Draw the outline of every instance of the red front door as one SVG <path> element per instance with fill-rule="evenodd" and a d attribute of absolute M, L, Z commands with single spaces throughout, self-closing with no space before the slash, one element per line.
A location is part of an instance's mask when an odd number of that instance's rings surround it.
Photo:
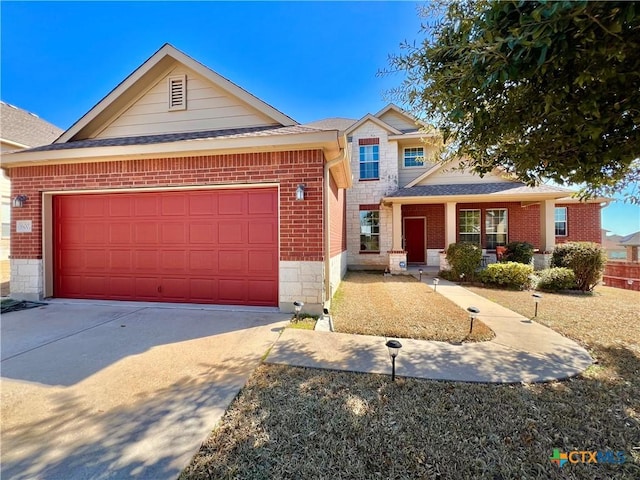
<path fill-rule="evenodd" d="M 64 195 L 54 196 L 54 295 L 59 297 L 125 300 L 278 306 L 278 213 L 277 190 L 273 188 L 244 189 Z"/>
<path fill-rule="evenodd" d="M 404 221 L 405 248 L 407 252 L 407 262 L 412 263 L 425 264 L 425 218 L 405 218 Z"/>

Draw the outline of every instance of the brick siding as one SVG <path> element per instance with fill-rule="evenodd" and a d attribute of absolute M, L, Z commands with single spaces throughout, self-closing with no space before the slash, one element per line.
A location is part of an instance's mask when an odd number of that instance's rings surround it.
<path fill-rule="evenodd" d="M 427 249 L 445 249 L 445 209 L 443 204 L 426 204 L 422 205 L 402 205 L 402 217 L 426 217 L 427 221 L 426 246 Z"/>
<path fill-rule="evenodd" d="M 538 205 L 521 206 L 520 202 L 495 202 L 493 203 L 460 203 L 456 206 L 458 218 L 460 210 L 471 209 L 479 209 L 481 213 L 482 242 L 484 247 L 485 237 L 485 227 L 486 209 L 508 209 L 508 242 L 518 241 L 529 242 L 536 248 L 540 248 L 540 210 Z M 556 243 L 562 243 L 572 241 L 580 241 L 601 242 L 601 231 L 600 208 L 599 204 L 557 204 L 558 207 L 567 207 L 567 236 L 556 236 Z M 403 217 L 412 216 L 423 216 L 427 218 L 427 249 L 445 248 L 445 217 L 444 204 L 425 204 L 423 205 L 403 205 L 402 210 Z M 457 241 L 460 241 L 457 223 L 456 222 Z"/>
<path fill-rule="evenodd" d="M 166 158 L 73 164 L 51 165 L 12 168 L 9 172 L 12 186 L 12 197 L 21 193 L 29 197 L 25 207 L 12 210 L 11 255 L 13 259 L 42 259 L 42 192 L 55 191 L 91 190 L 136 187 L 168 187 L 220 185 L 234 185 L 252 183 L 280 183 L 280 259 L 287 261 L 321 261 L 323 257 L 323 213 L 323 153 L 319 149 L 295 152 L 274 152 L 203 156 L 180 158 Z M 32 233 L 15 234 L 16 220 L 33 220 Z M 306 183 L 305 201 L 295 201 L 295 191 L 299 183 Z"/>
<path fill-rule="evenodd" d="M 330 258 L 346 250 L 346 214 L 345 189 L 338 189 L 333 177 L 330 177 L 329 212 L 330 236 Z"/>

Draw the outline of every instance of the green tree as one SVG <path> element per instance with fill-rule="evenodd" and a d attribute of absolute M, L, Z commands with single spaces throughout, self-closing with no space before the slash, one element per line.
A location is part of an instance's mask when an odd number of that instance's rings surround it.
<path fill-rule="evenodd" d="M 640 3 L 629 2 L 465 0 L 438 4 L 435 24 L 423 27 L 424 38 L 421 42 L 403 45 L 402 53 L 390 57 L 391 70 L 406 72 L 402 86 L 390 93 L 394 99 L 408 106 L 415 115 L 438 128 L 446 141 L 445 158 L 463 158 L 463 166 L 481 175 L 501 166 L 531 186 L 547 179 L 562 184 L 585 185 L 584 195 L 607 194 L 629 187 L 639 177 L 640 131 Z M 639 203 L 640 196 L 636 188 L 627 199 Z M 434 17 L 434 8 L 421 11 L 422 16 Z"/>

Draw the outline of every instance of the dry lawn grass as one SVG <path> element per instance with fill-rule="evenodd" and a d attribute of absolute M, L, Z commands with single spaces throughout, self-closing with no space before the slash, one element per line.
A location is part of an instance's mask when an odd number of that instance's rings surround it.
<path fill-rule="evenodd" d="M 495 335 L 482 321 L 475 321 L 473 331 L 469 336 L 469 316 L 464 310 L 413 277 L 404 275 L 385 277 L 380 273 L 348 272 L 335 295 L 332 307 L 332 319 L 337 332 L 367 335 L 374 335 L 444 341 L 451 342 L 469 341 L 474 342 L 491 340 Z"/>
<path fill-rule="evenodd" d="M 566 381 L 531 385 L 488 385 L 401 379 L 392 384 L 389 377 L 264 365 L 259 367 L 187 469 L 181 475 L 180 479 L 381 479 L 639 479 L 640 475 L 640 337 L 637 326 L 639 294 L 601 287 L 593 297 L 545 295 L 539 314 L 539 319 L 586 345 L 600 361 L 583 375 Z M 549 460 L 555 447 L 565 452 L 575 450 L 607 450 L 624 452 L 627 461 L 623 465 L 595 464 L 569 464 L 560 469 Z M 531 301 L 527 293 L 473 289 L 486 296 L 525 315 L 532 315 Z"/>

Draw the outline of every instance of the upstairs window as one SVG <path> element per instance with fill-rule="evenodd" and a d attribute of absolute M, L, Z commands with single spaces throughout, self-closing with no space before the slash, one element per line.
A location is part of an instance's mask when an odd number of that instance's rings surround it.
<path fill-rule="evenodd" d="M 555 207 L 555 236 L 567 236 L 567 207 Z"/>
<path fill-rule="evenodd" d="M 459 233 L 460 241 L 474 243 L 479 245 L 481 240 L 481 211 L 475 209 L 473 210 L 460 210 L 459 215 Z"/>
<path fill-rule="evenodd" d="M 507 240 L 508 227 L 507 218 L 507 209 L 486 209 L 485 227 L 486 245 L 484 246 L 488 249 L 494 249 L 498 246 L 504 246 L 508 243 Z"/>
<path fill-rule="evenodd" d="M 404 168 L 419 167 L 424 167 L 424 147 L 412 147 L 410 148 L 404 148 Z"/>
<path fill-rule="evenodd" d="M 187 92 L 186 87 L 186 75 L 180 75 L 176 76 L 172 76 L 168 78 L 168 95 L 169 111 L 180 110 L 185 110 L 187 98 L 186 97 Z"/>
<path fill-rule="evenodd" d="M 375 138 L 369 139 L 359 139 L 359 155 L 360 177 L 361 180 L 375 180 L 379 179 L 379 139 Z"/>

